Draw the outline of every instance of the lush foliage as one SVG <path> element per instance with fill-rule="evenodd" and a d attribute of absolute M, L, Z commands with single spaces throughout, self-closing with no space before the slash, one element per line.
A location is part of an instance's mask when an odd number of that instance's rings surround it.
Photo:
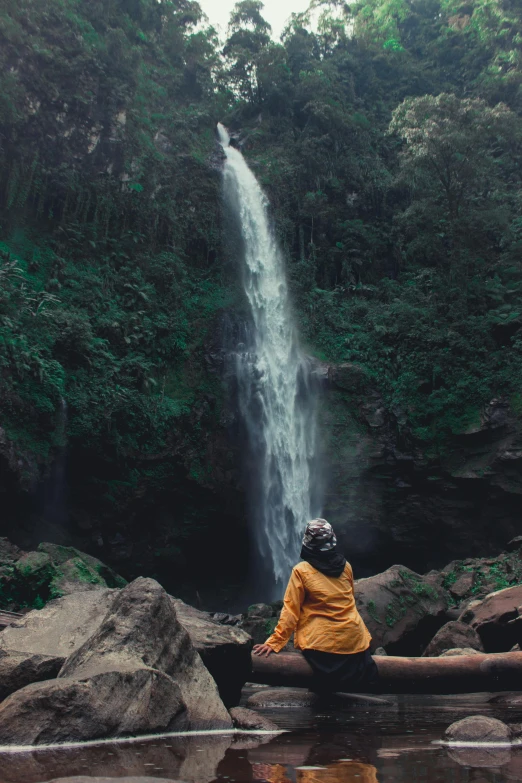
<path fill-rule="evenodd" d="M 0 15 L 0 438 L 5 459 L 28 480 L 63 446 L 62 399 L 67 402 L 69 446 L 79 456 L 86 503 L 110 515 L 124 510 L 133 498 L 163 491 L 173 480 L 174 466 L 201 484 L 213 485 L 202 451 L 203 432 L 218 429 L 220 382 L 205 366 L 205 345 L 222 310 L 242 307 L 222 249 L 218 166 L 213 166 L 215 122 L 223 119 L 240 137 L 246 154 L 269 195 L 278 232 L 287 255 L 297 315 L 310 350 L 324 359 L 361 364 L 374 377 L 399 425 L 435 455 L 447 448 L 451 435 L 473 425 L 485 403 L 495 395 L 508 395 L 516 408 L 522 376 L 520 141 L 522 101 L 522 10 L 517 0 L 375 0 L 314 0 L 307 15 L 294 15 L 279 44 L 272 40 L 259 0 L 237 3 L 224 47 L 202 19 L 198 4 L 189 0 L 142 0 L 82 3 L 77 0 L 6 0 Z"/>
<path fill-rule="evenodd" d="M 279 230 L 289 258 L 298 314 L 311 351 L 328 360 L 357 362 L 373 375 L 397 421 L 397 426 L 435 456 L 450 447 L 452 435 L 477 424 L 483 405 L 496 395 L 507 395 L 515 406 L 522 377 L 520 229 L 522 50 L 522 14 L 517 3 L 477 0 L 465 6 L 444 0 L 411 3 L 406 0 L 365 0 L 352 6 L 341 2 L 314 2 L 308 14 L 294 17 L 283 37 L 283 46 L 267 43 L 266 63 L 277 61 L 278 67 L 267 66 L 268 92 L 254 110 L 251 102 L 237 105 L 231 119 L 246 137 L 245 147 L 269 193 Z"/>

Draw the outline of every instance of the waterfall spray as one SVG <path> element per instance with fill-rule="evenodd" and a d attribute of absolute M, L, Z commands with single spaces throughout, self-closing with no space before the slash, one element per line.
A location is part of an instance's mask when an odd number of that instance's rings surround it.
<path fill-rule="evenodd" d="M 241 346 L 236 355 L 240 405 L 255 462 L 256 488 L 252 504 L 256 542 L 266 570 L 272 575 L 274 592 L 280 592 L 299 556 L 301 540 L 305 524 L 317 510 L 312 507 L 312 464 L 315 452 L 316 430 L 315 396 L 312 388 L 309 365 L 300 348 L 291 310 L 282 254 L 270 226 L 266 197 L 239 150 L 231 146 L 226 128 L 218 125 L 219 139 L 225 153 L 224 180 L 225 195 L 239 225 L 243 244 L 243 284 L 251 315 L 252 337 L 250 345 Z"/>

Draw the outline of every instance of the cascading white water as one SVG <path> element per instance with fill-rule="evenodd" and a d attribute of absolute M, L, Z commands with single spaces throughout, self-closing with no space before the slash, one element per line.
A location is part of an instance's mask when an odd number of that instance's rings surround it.
<path fill-rule="evenodd" d="M 251 345 L 244 344 L 236 353 L 239 394 L 241 411 L 246 423 L 251 449 L 255 457 L 256 489 L 252 504 L 258 548 L 266 570 L 273 575 L 274 595 L 285 584 L 292 567 L 298 560 L 304 527 L 316 509 L 312 509 L 312 464 L 315 452 L 316 430 L 315 396 L 312 388 L 309 365 L 301 351 L 293 321 L 282 255 L 270 226 L 267 199 L 239 150 L 230 145 L 230 139 L 225 127 L 218 125 L 219 139 L 225 154 L 224 179 L 225 195 L 239 225 L 243 244 L 243 285 L 251 311 L 252 333 Z"/>

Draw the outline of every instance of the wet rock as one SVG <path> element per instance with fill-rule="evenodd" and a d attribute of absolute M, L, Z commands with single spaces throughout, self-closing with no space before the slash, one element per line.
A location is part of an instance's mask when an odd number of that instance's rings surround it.
<path fill-rule="evenodd" d="M 465 623 L 458 621 L 451 621 L 442 626 L 428 645 L 423 654 L 424 657 L 435 657 L 439 656 L 447 650 L 458 648 L 471 648 L 480 652 L 485 651 L 477 631 Z"/>
<path fill-rule="evenodd" d="M 8 697 L 0 706 L 0 744 L 35 744 L 72 740 L 81 740 L 139 734 L 182 728 L 231 728 L 231 719 L 219 697 L 215 683 L 192 644 L 188 634 L 179 622 L 171 599 L 159 584 L 151 579 L 139 578 L 117 593 L 103 621 L 77 650 L 67 658 L 57 680 L 27 686 Z"/>
<path fill-rule="evenodd" d="M 492 696 L 488 703 L 495 705 L 503 707 L 514 707 L 522 709 L 522 692 L 514 691 L 512 692 L 507 692 Z"/>
<path fill-rule="evenodd" d="M 379 575 L 355 581 L 355 592 L 358 608 L 373 638 L 373 644 L 384 647 L 391 655 L 420 655 L 433 636 L 444 623 L 446 618 L 447 599 L 443 589 L 427 581 L 421 576 L 403 566 L 395 565 Z"/>
<path fill-rule="evenodd" d="M 511 762 L 512 754 L 511 748 L 507 747 L 448 747 L 447 752 L 449 757 L 458 764 L 465 767 L 478 768 L 503 767 Z"/>
<path fill-rule="evenodd" d="M 478 604 L 468 607 L 459 618 L 462 622 L 466 623 L 479 634 L 485 650 L 489 652 L 500 652 L 507 651 L 522 640 L 522 585 L 508 588 L 490 594 Z"/>
<path fill-rule="evenodd" d="M 313 706 L 317 701 L 317 695 L 305 689 L 279 688 L 277 689 L 269 689 L 260 691 L 249 697 L 246 703 L 248 708 L 264 708 L 293 707 L 300 708 Z"/>
<path fill-rule="evenodd" d="M 216 682 L 221 699 L 228 708 L 239 703 L 242 688 L 251 674 L 251 659 L 252 639 L 246 631 L 234 625 L 224 625 L 218 622 L 208 613 L 198 610 L 177 599 L 172 599 L 175 607 L 178 619 L 188 633 L 195 648 L 200 655 L 206 667 Z"/>
<path fill-rule="evenodd" d="M 481 653 L 475 649 L 471 648 L 452 648 L 441 653 L 438 657 L 468 656 L 471 655 L 480 655 Z"/>
<path fill-rule="evenodd" d="M 247 708 L 237 707 L 230 710 L 230 714 L 235 728 L 246 730 L 252 730 L 271 731 L 275 733 L 281 732 L 279 727 L 272 721 L 268 718 Z"/>
<path fill-rule="evenodd" d="M 55 678 L 60 670 L 64 659 L 60 656 L 53 656 L 0 650 L 0 702 L 12 693 L 32 683 Z"/>
<path fill-rule="evenodd" d="M 87 770 L 90 776 L 103 778 L 110 773 L 112 783 L 116 783 L 128 776 L 141 777 L 147 769 L 153 775 L 168 775 L 169 779 L 198 783 L 209 783 L 217 778 L 217 768 L 233 741 L 231 733 L 226 735 L 171 736 L 167 743 L 142 740 L 136 743 L 102 743 L 77 747 L 52 749 L 39 747 L 33 748 L 23 753 L 0 752 L 0 767 L 2 771 L 2 783 L 38 783 L 52 778 L 83 777 Z M 273 735 L 264 735 L 265 742 L 273 739 Z M 259 745 L 261 735 L 257 735 L 255 745 Z M 250 737 L 246 734 L 237 736 Z"/>
<path fill-rule="evenodd" d="M 216 684 L 206 668 L 191 641 L 188 633 L 178 620 L 173 600 L 155 580 L 140 577 L 117 594 L 110 610 L 98 630 L 74 653 L 66 661 L 60 673 L 60 677 L 76 676 L 102 661 L 105 667 L 109 661 L 117 667 L 128 662 L 157 669 L 173 678 L 179 687 L 186 705 L 190 725 L 194 728 L 231 728 L 230 717 L 219 696 Z"/>
<path fill-rule="evenodd" d="M 464 718 L 450 725 L 445 731 L 444 738 L 449 743 L 455 742 L 476 743 L 480 742 L 495 743 L 510 743 L 511 739 L 511 732 L 509 727 L 501 721 L 487 716 L 479 715 Z"/>
<path fill-rule="evenodd" d="M 85 593 L 74 593 L 48 603 L 43 609 L 30 612 L 0 632 L 0 650 L 35 655 L 43 655 L 61 659 L 61 663 L 76 650 L 99 628 L 114 600 L 116 592 L 108 589 L 99 589 Z"/>
<path fill-rule="evenodd" d="M 179 687 L 169 676 L 151 668 L 120 664 L 118 670 L 108 662 L 105 668 L 99 661 L 89 672 L 70 677 L 29 685 L 8 697 L 0 706 L 0 744 L 35 745 L 72 741 L 81 741 L 143 734 L 187 728 L 187 716 L 185 704 Z"/>

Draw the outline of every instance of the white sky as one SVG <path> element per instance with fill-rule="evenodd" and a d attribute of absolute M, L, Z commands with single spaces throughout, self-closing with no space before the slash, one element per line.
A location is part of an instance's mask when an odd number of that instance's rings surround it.
<path fill-rule="evenodd" d="M 272 25 L 272 35 L 277 40 L 291 13 L 305 11 L 308 7 L 311 0 L 264 0 L 264 6 L 263 16 Z M 237 0 L 199 0 L 200 5 L 209 18 L 211 23 L 215 26 L 219 28 L 220 37 L 224 38 L 226 34 L 230 13 Z"/>

